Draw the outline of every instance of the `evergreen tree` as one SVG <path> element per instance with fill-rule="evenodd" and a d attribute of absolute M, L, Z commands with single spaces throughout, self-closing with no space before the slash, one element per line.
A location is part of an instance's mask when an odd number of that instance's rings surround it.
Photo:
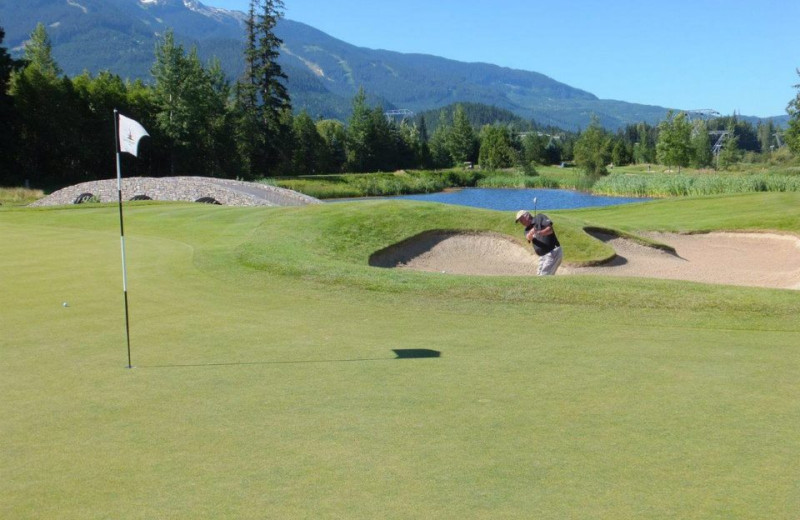
<path fill-rule="evenodd" d="M 45 188 L 60 187 L 81 179 L 77 173 L 79 166 L 75 158 L 75 150 L 82 145 L 80 134 L 74 130 L 79 117 L 78 104 L 70 79 L 57 77 L 60 70 L 52 56 L 48 36 L 41 23 L 33 33 L 25 51 L 26 67 L 12 75 L 10 90 L 17 110 L 19 125 L 17 130 L 19 166 L 22 178 L 37 187 Z"/>
<path fill-rule="evenodd" d="M 551 137 L 544 149 L 544 155 L 542 160 L 542 164 L 549 165 L 560 164 L 564 155 L 562 148 L 557 139 Z"/>
<path fill-rule="evenodd" d="M 156 121 L 158 128 L 167 141 L 164 143 L 169 151 L 169 175 L 175 176 L 182 158 L 188 155 L 187 147 L 190 141 L 192 129 L 191 113 L 194 108 L 195 97 L 191 91 L 193 83 L 189 77 L 193 72 L 182 45 L 176 44 L 173 32 L 169 29 L 156 47 L 156 59 L 151 71 L 154 79 L 153 98 L 157 108 Z"/>
<path fill-rule="evenodd" d="M 0 133 L 0 186 L 13 186 L 19 184 L 23 181 L 17 174 L 19 170 L 16 164 L 16 141 L 18 130 L 18 121 L 12 98 L 8 93 L 12 72 L 21 65 L 10 56 L 2 45 L 5 35 L 4 29 L 0 26 L 0 119 L 3 123 L 4 128 Z"/>
<path fill-rule="evenodd" d="M 294 118 L 293 123 L 294 147 L 292 157 L 292 173 L 296 175 L 315 174 L 323 173 L 323 164 L 325 143 L 320 135 L 314 122 L 304 109 L 299 115 Z"/>
<path fill-rule="evenodd" d="M 629 150 L 624 140 L 620 138 L 613 139 L 613 144 L 611 154 L 611 160 L 613 165 L 618 166 L 623 166 L 631 163 L 632 157 L 632 150 Z"/>
<path fill-rule="evenodd" d="M 448 151 L 453 161 L 456 165 L 460 165 L 466 162 L 474 162 L 476 158 L 478 145 L 474 130 L 468 118 L 462 105 L 460 104 L 455 107 L 453 118 L 453 125 L 451 130 L 448 135 L 447 146 Z"/>
<path fill-rule="evenodd" d="M 527 133 L 522 140 L 522 149 L 523 147 L 522 159 L 523 165 L 530 166 L 550 164 L 548 155 L 546 151 L 550 138 L 545 135 L 541 135 L 537 132 L 532 131 Z"/>
<path fill-rule="evenodd" d="M 78 119 L 73 130 L 81 136 L 81 146 L 72 151 L 76 164 L 80 169 L 78 173 L 81 179 L 88 180 L 107 178 L 115 174 L 113 147 L 114 125 L 113 110 L 118 109 L 127 113 L 127 87 L 120 77 L 104 70 L 95 77 L 86 72 L 72 79 L 72 83 L 77 99 Z"/>
<path fill-rule="evenodd" d="M 517 156 L 510 131 L 507 127 L 496 125 L 485 125 L 482 129 L 480 135 L 480 140 L 479 163 L 482 169 L 493 170 L 510 167 L 516 162 Z"/>
<path fill-rule="evenodd" d="M 419 129 L 416 125 L 404 120 L 394 127 L 398 138 L 396 150 L 398 162 L 393 169 L 404 168 L 419 168 L 423 164 L 421 158 L 422 154 L 421 147 L 426 144 L 421 139 Z"/>
<path fill-rule="evenodd" d="M 287 78 L 277 61 L 282 40 L 275 35 L 276 24 L 283 15 L 283 0 L 251 0 L 246 23 L 245 75 L 237 90 L 238 106 L 240 117 L 240 137 L 244 139 L 243 147 L 251 177 L 265 174 L 286 159 L 284 150 L 291 139 L 291 128 L 287 114 L 291 109 L 289 94 L 284 82 Z"/>
<path fill-rule="evenodd" d="M 434 168 L 445 168 L 453 166 L 453 160 L 448 150 L 448 143 L 450 134 L 452 131 L 452 126 L 449 124 L 446 113 L 443 109 L 439 115 L 439 122 L 429 141 L 431 156 L 431 163 Z"/>
<path fill-rule="evenodd" d="M 656 161 L 656 151 L 657 129 L 646 123 L 637 123 L 630 131 L 633 135 L 633 161 L 638 164 L 653 163 Z"/>
<path fill-rule="evenodd" d="M 592 176 L 603 175 L 607 175 L 606 165 L 610 162 L 611 156 L 611 138 L 606 130 L 601 127 L 599 121 L 596 116 L 592 116 L 591 122 L 589 126 L 580 136 L 576 142 L 574 148 L 574 156 L 576 164 L 583 170 L 585 174 Z"/>
<path fill-rule="evenodd" d="M 404 143 L 396 125 L 385 117 L 383 107 L 377 106 L 370 111 L 370 132 L 371 138 L 369 142 L 371 149 L 370 156 L 371 160 L 367 167 L 367 171 L 391 171 L 397 169 L 401 162 L 400 158 L 403 154 Z"/>
<path fill-rule="evenodd" d="M 417 148 L 416 163 L 420 168 L 429 168 L 433 166 L 433 163 L 431 151 L 429 143 L 429 138 L 426 121 L 424 116 L 421 116 L 418 128 L 419 143 Z"/>
<path fill-rule="evenodd" d="M 420 122 L 418 127 L 419 133 L 420 141 L 426 143 L 428 142 L 429 138 L 426 121 L 423 114 L 420 118 Z"/>
<path fill-rule="evenodd" d="M 697 121 L 694 126 L 691 139 L 691 153 L 693 166 L 697 168 L 702 168 L 710 166 L 713 161 L 712 147 L 707 124 L 703 121 Z"/>
<path fill-rule="evenodd" d="M 347 170 L 355 172 L 366 172 L 373 161 L 373 151 L 374 135 L 372 127 L 371 112 L 366 101 L 366 95 L 362 86 L 354 97 L 352 104 L 352 112 L 347 127 Z"/>
<path fill-rule="evenodd" d="M 784 140 L 791 151 L 795 154 L 800 153 L 800 84 L 797 84 L 793 87 L 799 90 L 794 99 L 789 102 L 786 110 L 790 117 L 788 124 L 788 127 L 784 134 Z M 795 70 L 799 76 L 800 74 L 800 68 Z"/>
<path fill-rule="evenodd" d="M 692 157 L 691 140 L 692 127 L 687 118 L 686 113 L 682 112 L 676 115 L 670 110 L 666 120 L 659 125 L 659 135 L 656 147 L 657 159 L 659 163 L 670 167 L 677 166 L 679 171 L 681 167 L 688 166 Z"/>
<path fill-rule="evenodd" d="M 727 130 L 728 132 L 724 139 L 722 147 L 717 156 L 717 168 L 724 170 L 730 169 L 733 165 L 739 161 L 741 157 L 741 153 L 738 146 L 738 136 L 736 136 L 734 123 L 730 123 Z"/>
<path fill-rule="evenodd" d="M 44 26 L 40 21 L 31 34 L 31 38 L 26 44 L 24 54 L 25 60 L 29 65 L 36 68 L 44 77 L 55 78 L 62 74 L 62 72 L 52 55 L 52 43 Z"/>
<path fill-rule="evenodd" d="M 766 122 L 760 120 L 756 128 L 757 137 L 759 142 L 760 151 L 763 153 L 769 153 L 773 148 L 773 135 L 776 131 L 775 125 L 771 119 Z"/>
<path fill-rule="evenodd" d="M 321 157 L 321 171 L 327 173 L 341 172 L 347 160 L 347 132 L 343 124 L 337 120 L 329 119 L 316 122 L 316 126 L 324 145 Z"/>
<path fill-rule="evenodd" d="M 156 48 L 156 58 L 152 71 L 155 82 L 152 99 L 157 109 L 155 116 L 156 133 L 153 140 L 156 144 L 156 153 L 167 153 L 170 175 L 183 174 L 218 176 L 227 176 L 238 173 L 238 163 L 233 139 L 233 121 L 228 106 L 230 87 L 218 61 L 212 62 L 207 70 L 200 61 L 195 48 L 187 55 L 181 45 L 175 43 L 173 32 L 168 30 L 162 41 Z"/>

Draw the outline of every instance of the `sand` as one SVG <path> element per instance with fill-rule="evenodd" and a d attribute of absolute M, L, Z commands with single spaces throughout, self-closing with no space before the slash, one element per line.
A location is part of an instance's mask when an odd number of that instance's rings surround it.
<path fill-rule="evenodd" d="M 590 275 L 625 276 L 685 280 L 706 283 L 793 289 L 800 289 L 800 237 L 774 233 L 746 233 L 717 232 L 705 234 L 646 233 L 641 235 L 674 248 L 677 254 L 641 245 L 631 240 L 610 235 L 593 233 L 596 238 L 605 242 L 614 248 L 617 256 L 605 265 L 589 267 L 577 267 L 565 263 L 558 272 L 559 276 Z M 528 276 L 535 275 L 538 260 L 531 249 L 503 235 L 485 233 L 429 232 L 410 239 L 374 254 L 369 265 L 454 274 L 481 275 L 511 275 Z"/>

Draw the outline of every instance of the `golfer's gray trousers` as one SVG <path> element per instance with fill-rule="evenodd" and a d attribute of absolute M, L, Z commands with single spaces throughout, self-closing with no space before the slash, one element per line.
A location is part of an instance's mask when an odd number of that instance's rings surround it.
<path fill-rule="evenodd" d="M 562 262 L 563 256 L 563 252 L 560 246 L 554 249 L 550 252 L 544 255 L 539 258 L 538 270 L 537 274 L 540 276 L 549 275 L 555 275 Z"/>

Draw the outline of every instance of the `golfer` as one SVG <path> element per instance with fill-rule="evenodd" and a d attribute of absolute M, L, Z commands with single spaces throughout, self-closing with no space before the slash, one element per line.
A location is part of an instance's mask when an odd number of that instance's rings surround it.
<path fill-rule="evenodd" d="M 527 210 L 519 210 L 516 215 L 516 221 L 524 226 L 526 240 L 532 243 L 534 251 L 539 257 L 539 261 L 537 274 L 540 276 L 547 275 L 555 275 L 563 259 L 563 253 L 559 241 L 553 228 L 553 223 L 545 214 L 539 213 L 534 217 Z"/>

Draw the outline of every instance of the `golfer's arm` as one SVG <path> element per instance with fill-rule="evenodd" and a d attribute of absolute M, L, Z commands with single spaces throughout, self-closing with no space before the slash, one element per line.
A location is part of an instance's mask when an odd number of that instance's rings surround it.
<path fill-rule="evenodd" d="M 544 228 L 537 233 L 541 236 L 545 236 L 553 234 L 553 231 L 552 226 L 547 226 L 549 227 Z"/>

